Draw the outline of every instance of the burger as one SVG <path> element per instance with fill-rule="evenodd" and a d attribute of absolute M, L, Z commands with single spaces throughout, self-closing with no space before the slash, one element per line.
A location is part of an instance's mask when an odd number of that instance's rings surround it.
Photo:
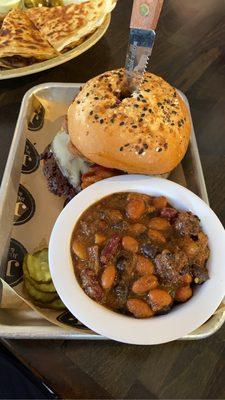
<path fill-rule="evenodd" d="M 95 182 L 105 178 L 126 173 L 154 175 L 168 175 L 181 161 L 186 153 L 190 137 L 191 126 L 189 112 L 179 93 L 163 79 L 151 73 L 146 72 L 141 85 L 138 91 L 130 93 L 127 87 L 126 75 L 122 68 L 104 73 L 91 79 L 85 84 L 68 109 L 66 127 L 58 133 L 42 155 L 43 171 L 48 183 L 49 190 L 57 195 L 71 198 L 82 189 Z"/>

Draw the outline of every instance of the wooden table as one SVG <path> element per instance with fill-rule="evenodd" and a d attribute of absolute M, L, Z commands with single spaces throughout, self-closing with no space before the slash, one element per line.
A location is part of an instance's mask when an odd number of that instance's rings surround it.
<path fill-rule="evenodd" d="M 63 398 L 143 398 L 225 398 L 224 376 L 225 372 L 225 326 L 216 334 L 207 340 L 194 342 L 177 342 L 151 347 L 125 345 L 113 342 L 57 341 L 7 341 L 7 346 L 34 371 L 38 374 Z M 156 42 L 149 68 L 157 74 L 161 75 L 172 84 L 186 93 L 191 105 L 193 119 L 210 201 L 212 207 L 225 224 L 225 133 L 225 48 L 225 0 L 165 0 L 162 15 L 158 26 Z M 48 71 L 27 77 L 0 82 L 0 120 L 1 124 L 0 147 L 1 151 L 0 164 L 0 174 L 3 172 L 23 94 L 31 87 L 43 82 L 82 82 L 108 69 L 112 69 L 123 65 L 127 46 L 129 20 L 132 0 L 119 0 L 109 30 L 102 40 L 86 53 L 74 60 Z M 225 262 L 221 259 L 221 268 Z"/>

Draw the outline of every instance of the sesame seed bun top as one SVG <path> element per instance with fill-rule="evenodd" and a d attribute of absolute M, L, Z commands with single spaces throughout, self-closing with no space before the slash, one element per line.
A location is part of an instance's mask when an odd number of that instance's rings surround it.
<path fill-rule="evenodd" d="M 189 111 L 177 91 L 160 77 L 150 73 L 145 73 L 144 79 L 139 91 L 129 96 L 125 92 L 125 74 L 123 69 L 106 72 L 88 81 L 84 86 L 69 108 L 68 113 L 68 127 L 71 143 L 84 157 L 93 162 L 106 167 L 119 169 L 131 173 L 160 174 L 168 172 L 175 168 L 185 155 L 189 142 L 191 129 Z"/>

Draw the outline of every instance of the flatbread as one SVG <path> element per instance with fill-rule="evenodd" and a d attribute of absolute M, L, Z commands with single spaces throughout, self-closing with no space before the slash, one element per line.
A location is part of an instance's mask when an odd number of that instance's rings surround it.
<path fill-rule="evenodd" d="M 60 6 L 52 8 L 42 7 L 31 8 L 26 11 L 27 14 L 42 34 L 57 51 L 61 52 L 64 48 L 69 46 L 73 43 L 77 43 L 85 36 L 94 30 L 102 24 L 107 14 L 110 13 L 116 4 L 116 0 L 88 0 L 81 3 L 70 4 L 66 6 Z"/>
<path fill-rule="evenodd" d="M 0 33 L 0 58 L 1 66 L 5 66 L 6 68 L 13 67 L 20 67 L 32 64 L 32 63 L 49 59 L 58 55 L 54 49 L 41 34 L 27 16 L 25 12 L 15 9 L 8 13 L 8 14 L 4 20 Z"/>

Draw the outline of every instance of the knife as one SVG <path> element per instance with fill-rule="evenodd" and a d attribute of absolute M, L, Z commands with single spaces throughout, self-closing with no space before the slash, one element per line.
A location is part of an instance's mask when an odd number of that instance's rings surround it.
<path fill-rule="evenodd" d="M 125 67 L 127 82 L 127 89 L 130 93 L 137 92 L 140 86 L 153 48 L 155 37 L 155 31 L 164 0 L 134 0 L 133 5 L 130 27 L 130 34 L 128 50 L 126 57 Z"/>

